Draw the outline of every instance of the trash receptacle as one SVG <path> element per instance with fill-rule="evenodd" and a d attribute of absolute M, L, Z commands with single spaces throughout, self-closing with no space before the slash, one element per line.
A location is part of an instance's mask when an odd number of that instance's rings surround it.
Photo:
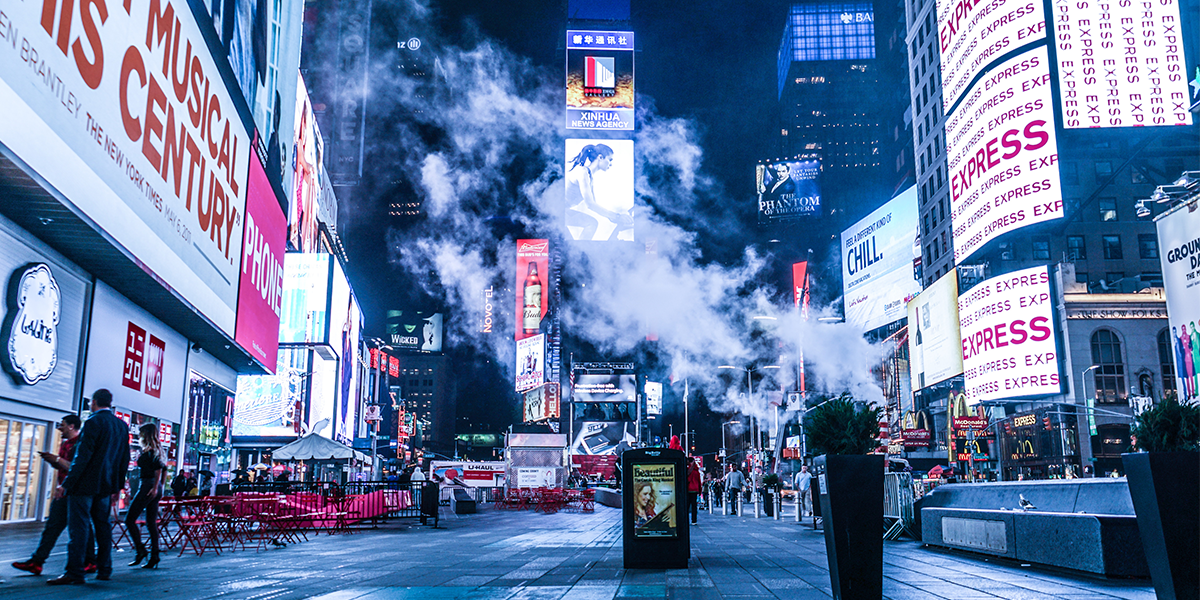
<path fill-rule="evenodd" d="M 682 451 L 666 449 L 639 449 L 625 451 L 621 460 L 623 479 L 623 532 L 624 568 L 682 569 L 687 567 L 690 551 L 689 523 L 686 517 L 689 511 L 686 475 L 686 457 Z"/>

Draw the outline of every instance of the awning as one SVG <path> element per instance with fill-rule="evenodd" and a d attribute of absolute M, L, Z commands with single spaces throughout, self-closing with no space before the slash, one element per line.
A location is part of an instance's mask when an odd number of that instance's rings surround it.
<path fill-rule="evenodd" d="M 316 434 L 312 433 L 273 451 L 271 455 L 274 460 L 344 460 L 352 458 L 362 459 L 363 455 L 347 446 Z"/>

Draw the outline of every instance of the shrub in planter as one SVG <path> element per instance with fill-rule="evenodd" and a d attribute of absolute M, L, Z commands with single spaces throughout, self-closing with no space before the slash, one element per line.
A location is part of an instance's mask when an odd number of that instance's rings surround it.
<path fill-rule="evenodd" d="M 1200 406 L 1183 404 L 1172 394 L 1137 416 L 1131 433 L 1136 439 L 1136 447 L 1143 452 L 1124 454 L 1123 461 L 1146 557 L 1157 596 L 1160 600 L 1195 599 L 1200 596 L 1200 502 L 1197 492 L 1200 487 Z"/>
<path fill-rule="evenodd" d="M 818 406 L 803 422 L 810 449 L 818 455 L 814 462 L 818 496 L 813 502 L 820 504 L 834 599 L 879 599 L 882 595 L 882 564 L 883 484 L 884 456 L 868 455 L 877 445 L 879 408 L 858 406 L 847 392 Z"/>

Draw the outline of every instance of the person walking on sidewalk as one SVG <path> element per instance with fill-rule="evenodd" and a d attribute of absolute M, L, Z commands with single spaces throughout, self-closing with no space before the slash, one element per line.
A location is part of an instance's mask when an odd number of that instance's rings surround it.
<path fill-rule="evenodd" d="M 811 481 L 812 477 L 808 470 L 807 465 L 802 465 L 800 471 L 795 477 L 795 488 L 797 496 L 797 506 L 800 516 L 804 516 L 806 507 L 808 508 L 807 512 L 811 513 L 812 510 L 810 505 L 811 499 Z"/>
<path fill-rule="evenodd" d="M 731 511 L 735 516 L 741 512 L 742 499 L 741 497 L 742 491 L 746 484 L 746 477 L 735 466 L 731 465 L 728 467 L 729 471 L 724 478 L 725 485 L 731 506 Z"/>
<path fill-rule="evenodd" d="M 84 562 L 89 526 L 93 529 L 98 547 L 97 551 L 98 579 L 107 581 L 112 576 L 112 528 L 110 520 L 110 498 L 123 489 L 130 460 L 129 427 L 112 413 L 112 392 L 102 388 L 94 392 L 91 399 L 92 415 L 85 424 L 70 468 L 66 477 L 56 490 L 56 494 L 65 494 L 68 499 L 68 529 L 69 535 L 68 560 L 65 574 L 46 583 L 53 585 L 84 583 Z"/>
<path fill-rule="evenodd" d="M 28 561 L 11 563 L 14 568 L 37 575 L 41 574 L 45 562 L 49 556 L 62 532 L 67 528 L 68 518 L 68 501 L 66 497 L 56 492 L 51 502 L 48 515 L 39 545 Z M 47 461 L 57 472 L 57 483 L 61 484 L 66 476 L 78 444 L 82 422 L 78 415 L 68 414 L 63 417 L 57 427 L 62 437 L 57 454 L 46 452 L 39 452 L 40 457 Z M 84 572 L 89 573 L 96 571 L 94 544 L 94 540 L 89 527 Z"/>
<path fill-rule="evenodd" d="M 699 468 L 695 460 L 689 460 L 687 474 L 689 501 L 691 524 L 698 524 L 698 502 L 701 489 L 701 477 Z"/>
<path fill-rule="evenodd" d="M 138 518 L 144 510 L 146 516 L 145 520 L 151 544 L 148 561 L 142 568 L 155 569 L 159 562 L 159 549 L 158 508 L 161 491 L 166 479 L 166 465 L 158 435 L 158 427 L 152 423 L 144 423 L 139 428 L 141 450 L 137 461 L 140 483 L 137 494 L 129 507 L 125 522 L 128 531 L 136 550 L 136 556 L 129 566 L 138 566 L 147 556 L 147 551 L 142 541 Z"/>

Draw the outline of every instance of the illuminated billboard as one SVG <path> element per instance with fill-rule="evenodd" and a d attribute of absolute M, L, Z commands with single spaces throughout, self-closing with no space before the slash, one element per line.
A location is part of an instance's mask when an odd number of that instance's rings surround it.
<path fill-rule="evenodd" d="M 1062 217 L 1064 213 L 1053 105 L 1050 93 L 1050 67 L 1045 46 L 1040 46 L 997 65 L 974 85 L 964 99 L 946 119 L 946 149 L 950 182 L 950 196 L 955 262 L 963 262 L 988 242 L 1008 232 L 1030 225 Z"/>
<path fill-rule="evenodd" d="M 548 282 L 549 276 L 549 241 L 544 239 L 517 239 L 516 291 L 516 315 L 515 338 L 518 341 L 540 334 L 543 328 L 543 321 L 548 312 L 549 306 Z"/>
<path fill-rule="evenodd" d="M 785 221 L 802 217 L 819 216 L 821 212 L 821 190 L 820 186 L 821 162 L 815 158 L 795 159 L 763 162 L 756 165 L 755 182 L 758 201 L 758 219 L 760 224 Z"/>
<path fill-rule="evenodd" d="M 295 250 L 302 252 L 317 252 L 319 245 L 319 228 L 317 219 L 323 186 L 322 182 L 324 154 L 323 140 L 312 109 L 312 104 L 302 77 L 297 73 L 298 79 L 294 110 L 294 131 L 290 197 L 289 202 L 289 245 Z"/>
<path fill-rule="evenodd" d="M 907 306 L 909 361 L 912 390 L 919 390 L 959 374 L 963 371 L 962 349 L 959 328 L 957 268 L 952 270 L 936 281 L 910 301 Z"/>
<path fill-rule="evenodd" d="M 516 341 L 516 391 L 521 392 L 543 385 L 545 379 L 545 345 L 546 337 L 544 333 Z"/>
<path fill-rule="evenodd" d="M 402 350 L 425 352 L 441 352 L 443 343 L 444 317 L 443 313 L 428 313 L 421 311 L 388 310 L 385 326 L 389 344 L 395 349 Z"/>
<path fill-rule="evenodd" d="M 907 189 L 841 234 L 843 289 L 846 322 L 869 331 L 905 317 L 907 301 L 920 292 L 921 286 L 915 277 L 914 266 L 920 255 L 916 186 Z"/>
<path fill-rule="evenodd" d="M 565 143 L 565 222 L 572 240 L 597 241 L 634 241 L 634 144 L 632 140 L 611 140 L 567 139 Z"/>
<path fill-rule="evenodd" d="M 337 391 L 337 413 L 335 439 L 349 445 L 355 436 L 359 398 L 359 383 L 361 358 L 359 339 L 362 322 L 362 313 L 345 274 L 339 262 L 332 259 L 333 272 L 331 301 L 330 306 L 331 336 L 330 343 L 339 360 Z"/>
<path fill-rule="evenodd" d="M 636 398 L 636 374 L 597 374 L 581 373 L 576 375 L 572 395 L 573 402 L 634 402 Z"/>
<path fill-rule="evenodd" d="M 792 61 L 859 60 L 875 58 L 875 45 L 873 5 L 869 2 L 825 2 L 808 4 L 792 3 L 779 52 L 780 61 L 786 65 Z"/>
<path fill-rule="evenodd" d="M 1054 32 L 1063 123 L 1065 128 L 1089 128 L 1192 125 L 1187 64 L 1184 59 L 1183 28 L 1177 0 L 1164 0 L 1159 2 L 1055 2 L 1053 6 Z"/>
<path fill-rule="evenodd" d="M 618 31 L 585 31 L 567 30 L 566 35 L 566 128 L 573 129 L 633 130 L 635 126 L 634 109 L 634 33 Z"/>
<path fill-rule="evenodd" d="M 574 439 L 572 442 L 571 453 L 575 455 L 611 455 L 616 454 L 617 449 L 623 442 L 627 449 L 637 445 L 636 428 L 636 422 L 624 422 L 590 421 L 581 419 L 577 409 L 576 419 L 573 424 Z"/>
<path fill-rule="evenodd" d="M 1054 323 L 1049 268 L 1043 266 L 1016 271 L 985 280 L 958 298 L 962 361 L 966 402 L 972 406 L 985 401 L 1032 396 L 1043 396 L 1061 393 L 1057 339 Z"/>
<path fill-rule="evenodd" d="M 300 427 L 304 379 L 299 372 L 283 366 L 275 375 L 238 375 L 233 415 L 231 419 L 233 436 L 294 436 L 299 433 Z"/>
<path fill-rule="evenodd" d="M 79 214 L 105 233 L 144 268 L 228 336 L 234 334 L 251 137 L 239 114 L 241 90 L 228 88 L 188 2 L 169 3 L 63 2 L 5 2 L 0 24 L 3 41 L 0 60 L 0 143 Z M 181 48 L 192 48 L 190 59 L 172 60 Z"/>
<path fill-rule="evenodd" d="M 1177 394 L 1180 401 L 1193 400 L 1200 395 L 1200 376 L 1200 360 L 1195 360 L 1200 351 L 1200 324 L 1200 304 L 1196 300 L 1200 293 L 1200 226 L 1200 211 L 1189 210 L 1185 204 L 1157 219 L 1157 230 L 1169 325 L 1169 337 L 1173 351 Z"/>
<path fill-rule="evenodd" d="M 800 309 L 802 317 L 807 318 L 811 285 L 807 260 L 802 262 L 794 263 L 792 268 L 793 282 L 793 294 L 794 306 Z"/>
<path fill-rule="evenodd" d="M 288 253 L 285 257 L 282 315 L 279 332 L 279 343 L 307 343 L 322 344 L 328 341 L 329 290 L 330 282 L 330 254 L 310 254 Z"/>
<path fill-rule="evenodd" d="M 558 383 L 546 383 L 525 392 L 523 406 L 524 422 L 537 422 L 549 419 L 558 419 L 561 415 L 561 389 Z"/>
<path fill-rule="evenodd" d="M 286 219 L 261 163 L 255 154 L 250 159 L 250 171 L 240 275 L 235 341 L 269 371 L 274 372 L 277 361 L 282 302 L 286 240 Z"/>
<path fill-rule="evenodd" d="M 1013 50 L 1046 37 L 1044 8 L 1042 2 L 1011 2 L 1007 6 L 1003 0 L 988 2 L 968 0 L 937 0 L 937 18 L 940 53 L 940 69 L 943 85 L 943 112 L 948 112 L 965 93 L 977 75 L 990 69 L 997 59 Z"/>

